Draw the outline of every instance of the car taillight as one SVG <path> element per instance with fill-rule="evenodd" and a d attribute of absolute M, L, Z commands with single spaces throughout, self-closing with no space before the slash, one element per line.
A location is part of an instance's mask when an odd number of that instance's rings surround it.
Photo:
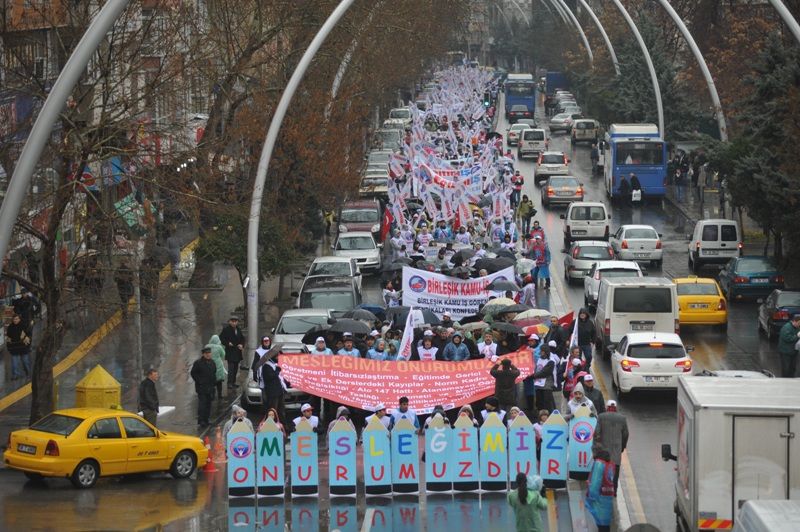
<path fill-rule="evenodd" d="M 739 284 L 747 283 L 749 282 L 749 278 L 742 276 L 736 276 L 734 279 L 734 283 Z"/>
<path fill-rule="evenodd" d="M 782 311 L 777 311 L 773 313 L 773 317 L 772 315 L 773 320 L 788 320 L 789 318 L 789 314 L 787 311 L 781 310 Z"/>
<path fill-rule="evenodd" d="M 568 160 L 565 154 L 564 159 L 564 165 L 568 165 Z"/>
<path fill-rule="evenodd" d="M 607 249 L 608 254 L 611 259 L 615 258 L 614 257 L 614 249 L 609 246 Z"/>
<path fill-rule="evenodd" d="M 49 440 L 46 445 L 44 453 L 47 456 L 60 456 L 59 449 L 57 443 L 53 440 Z"/>
<path fill-rule="evenodd" d="M 579 255 L 579 248 L 576 247 L 573 251 L 572 255 L 573 257 L 573 258 L 577 259 Z"/>
<path fill-rule="evenodd" d="M 776 283 L 784 283 L 784 278 L 782 275 L 778 275 L 773 278 L 773 282 Z"/>
<path fill-rule="evenodd" d="M 727 309 L 727 305 L 725 299 L 720 299 L 717 309 L 718 311 L 722 311 Z"/>
<path fill-rule="evenodd" d="M 547 195 L 550 196 L 554 196 L 555 194 L 555 193 L 552 187 L 548 187 L 547 191 Z"/>
<path fill-rule="evenodd" d="M 584 195 L 584 191 L 582 187 L 579 187 L 575 195 L 582 196 Z"/>
<path fill-rule="evenodd" d="M 696 250 L 699 251 L 701 247 L 700 242 L 701 241 L 697 241 L 695 244 L 696 246 Z"/>
<path fill-rule="evenodd" d="M 604 320 L 604 335 L 609 336 L 610 336 L 610 318 L 609 320 L 608 318 Z"/>
<path fill-rule="evenodd" d="M 738 244 L 738 248 L 739 250 L 743 250 L 743 242 L 739 242 Z"/>
<path fill-rule="evenodd" d="M 682 369 L 684 373 L 690 372 L 692 368 L 692 360 L 690 359 L 686 359 L 676 363 L 675 366 L 676 368 L 680 368 Z"/>
<path fill-rule="evenodd" d="M 628 244 L 626 240 L 623 240 L 621 244 L 621 249 L 627 249 L 629 248 Z"/>
<path fill-rule="evenodd" d="M 679 334 L 680 332 L 680 326 L 679 319 L 675 319 L 674 322 L 674 332 L 675 334 Z"/>
<path fill-rule="evenodd" d="M 625 358 L 623 359 L 622 359 L 620 363 L 622 371 L 629 372 L 631 372 L 633 367 L 640 367 L 639 363 L 633 360 L 632 360 Z"/>
<path fill-rule="evenodd" d="M 662 244 L 660 240 L 657 240 L 655 249 L 662 249 Z"/>

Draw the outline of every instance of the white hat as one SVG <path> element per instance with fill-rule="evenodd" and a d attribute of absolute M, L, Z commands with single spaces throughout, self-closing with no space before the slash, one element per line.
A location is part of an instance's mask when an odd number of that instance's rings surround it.
<path fill-rule="evenodd" d="M 430 336 L 434 336 L 434 334 L 432 330 L 429 329 L 424 331 L 423 336 L 427 336 L 426 337 Z"/>
<path fill-rule="evenodd" d="M 614 400 L 608 400 L 606 403 L 606 407 L 615 407 L 617 406 L 617 402 Z"/>
<path fill-rule="evenodd" d="M 380 336 L 380 332 L 379 332 L 376 330 L 372 330 L 370 334 L 371 337 L 376 337 Z"/>
<path fill-rule="evenodd" d="M 592 382 L 594 381 L 594 377 L 590 374 L 589 374 L 585 376 L 584 377 L 584 382 Z"/>
<path fill-rule="evenodd" d="M 307 410 L 313 410 L 313 408 L 309 403 L 305 403 L 301 406 L 301 410 L 300 408 L 301 413 L 306 411 Z"/>
<path fill-rule="evenodd" d="M 345 332 L 344 334 L 343 332 L 343 338 L 348 339 L 346 338 L 352 339 L 353 334 L 349 332 Z"/>
<path fill-rule="evenodd" d="M 443 317 L 451 317 L 451 314 L 448 312 L 444 312 L 443 315 Z"/>
<path fill-rule="evenodd" d="M 324 337 L 320 337 L 322 336 L 316 338 L 315 343 L 319 343 L 320 342 L 324 343 L 326 342 L 324 338 Z"/>
<path fill-rule="evenodd" d="M 581 363 L 581 359 L 577 358 L 573 358 L 570 363 L 574 366 L 580 365 Z"/>
<path fill-rule="evenodd" d="M 532 334 L 527 338 L 530 340 L 540 340 L 540 337 L 536 334 Z"/>
<path fill-rule="evenodd" d="M 378 403 L 374 408 L 374 412 L 377 412 L 381 410 L 385 410 L 386 408 L 384 404 L 382 403 Z"/>
<path fill-rule="evenodd" d="M 552 348 L 556 348 L 557 346 L 557 342 L 553 340 L 552 340 L 548 342 L 548 346 Z"/>

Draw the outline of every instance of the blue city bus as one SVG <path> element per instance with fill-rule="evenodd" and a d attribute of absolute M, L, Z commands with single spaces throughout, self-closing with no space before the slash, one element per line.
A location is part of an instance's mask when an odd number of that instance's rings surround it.
<path fill-rule="evenodd" d="M 535 115 L 535 105 L 537 92 L 537 87 L 532 74 L 513 74 L 509 73 L 504 83 L 505 99 L 504 103 L 506 118 L 508 118 L 512 105 L 525 105 L 532 119 Z"/>
<path fill-rule="evenodd" d="M 612 124 L 606 133 L 603 146 L 605 153 L 604 171 L 607 196 L 613 199 L 620 197 L 619 184 L 623 174 L 630 183 L 630 173 L 635 174 L 641 185 L 644 197 L 648 198 L 664 196 L 666 191 L 667 167 L 667 151 L 666 144 L 659 134 L 658 127 L 653 124 Z"/>

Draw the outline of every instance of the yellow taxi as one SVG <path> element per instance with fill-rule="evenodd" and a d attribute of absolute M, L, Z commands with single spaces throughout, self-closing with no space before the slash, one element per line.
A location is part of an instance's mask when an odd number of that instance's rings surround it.
<path fill-rule="evenodd" d="M 167 471 L 175 478 L 190 477 L 199 464 L 205 465 L 209 452 L 198 437 L 160 431 L 135 414 L 118 410 L 98 408 L 74 408 L 55 411 L 26 429 L 15 431 L 10 434 L 7 449 L 4 454 L 4 462 L 7 467 L 23 471 L 28 478 L 57 477 L 69 478 L 76 488 L 91 488 L 101 476 Z"/>
<path fill-rule="evenodd" d="M 727 329 L 727 302 L 717 281 L 712 278 L 703 278 L 695 276 L 691 276 L 683 278 L 677 278 L 673 280 L 677 287 L 677 296 L 679 307 L 679 321 L 681 325 L 714 325 L 723 329 Z"/>

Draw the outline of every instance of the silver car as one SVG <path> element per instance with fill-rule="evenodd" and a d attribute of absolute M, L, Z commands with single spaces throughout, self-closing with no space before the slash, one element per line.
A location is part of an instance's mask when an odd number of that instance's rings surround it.
<path fill-rule="evenodd" d="M 595 262 L 584 279 L 584 304 L 587 308 L 596 306 L 600 284 L 603 278 L 638 277 L 643 277 L 644 275 L 638 263 L 631 261 L 609 260 Z"/>
<path fill-rule="evenodd" d="M 567 205 L 570 203 L 583 201 L 584 197 L 584 192 L 582 184 L 573 176 L 550 176 L 541 188 L 541 204 L 546 208 L 558 204 Z"/>
<path fill-rule="evenodd" d="M 569 133 L 571 131 L 572 123 L 575 119 L 582 118 L 582 113 L 558 113 L 550 119 L 549 126 L 550 132 L 553 133 L 557 131 L 561 131 Z"/>
<path fill-rule="evenodd" d="M 574 242 L 570 247 L 565 258 L 564 263 L 565 278 L 568 284 L 575 280 L 582 280 L 589 272 L 594 264 L 600 261 L 614 260 L 614 252 L 610 245 L 604 241 L 597 241 L 589 240 Z"/>

